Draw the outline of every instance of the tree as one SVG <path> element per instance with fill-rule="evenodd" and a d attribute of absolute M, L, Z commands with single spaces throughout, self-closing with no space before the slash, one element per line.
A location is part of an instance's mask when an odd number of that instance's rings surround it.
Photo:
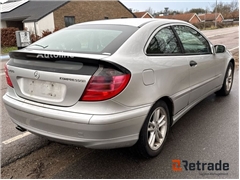
<path fill-rule="evenodd" d="M 231 8 L 230 7 L 227 3 L 219 2 L 217 4 L 217 13 L 221 13 L 224 17 L 228 15 L 231 11 L 230 12 Z M 214 14 L 216 10 L 216 4 L 211 5 L 214 7 L 213 12 Z"/>
<path fill-rule="evenodd" d="M 182 11 L 184 10 L 177 11 L 179 10 L 170 10 L 168 9 L 167 13 L 169 14 L 167 15 L 181 14 L 185 13 Z M 163 15 L 167 12 L 164 10 L 160 10 L 162 11 L 155 12 L 154 11 L 153 16 L 156 17 L 160 15 L 160 14 L 164 14 Z"/>
<path fill-rule="evenodd" d="M 238 0 L 234 0 L 229 3 L 218 2 L 217 5 L 217 13 L 221 13 L 225 19 L 226 17 L 229 18 L 234 18 L 230 16 L 233 14 L 236 14 L 237 11 L 239 11 Z M 215 12 L 216 8 L 216 4 L 214 4 L 212 5 L 213 9 L 213 13 Z"/>
<path fill-rule="evenodd" d="M 229 4 L 231 12 L 234 12 L 239 11 L 239 4 L 238 0 L 234 0 Z"/>
<path fill-rule="evenodd" d="M 129 9 L 132 13 L 139 12 L 139 10 L 137 9 L 129 8 Z"/>
<path fill-rule="evenodd" d="M 153 13 L 154 15 L 154 12 L 152 8 L 150 7 L 145 10 L 152 15 Z"/>
<path fill-rule="evenodd" d="M 206 13 L 206 11 L 204 9 L 200 8 L 194 8 L 188 11 L 190 13 L 194 13 L 199 14 Z"/>

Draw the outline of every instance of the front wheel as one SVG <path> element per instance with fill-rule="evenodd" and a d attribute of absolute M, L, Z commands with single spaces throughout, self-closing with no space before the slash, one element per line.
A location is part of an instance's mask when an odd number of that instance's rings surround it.
<path fill-rule="evenodd" d="M 215 93 L 218 95 L 226 96 L 229 95 L 230 92 L 232 87 L 233 81 L 234 71 L 233 64 L 230 62 L 229 64 L 225 75 L 223 84 L 221 89 Z"/>
<path fill-rule="evenodd" d="M 164 101 L 159 101 L 152 107 L 146 119 L 140 132 L 139 140 L 138 141 L 136 145 L 137 150 L 139 153 L 141 155 L 148 158 L 157 156 L 161 151 L 166 140 L 168 135 L 170 124 L 170 119 L 168 107 Z"/>

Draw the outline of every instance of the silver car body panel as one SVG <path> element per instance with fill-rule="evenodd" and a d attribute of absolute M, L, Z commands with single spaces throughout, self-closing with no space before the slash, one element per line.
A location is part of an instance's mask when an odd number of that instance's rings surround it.
<path fill-rule="evenodd" d="M 16 73 L 9 73 L 9 75 L 12 80 L 13 85 L 16 92 L 20 97 L 42 103 L 65 106 L 71 106 L 77 103 L 81 96 L 91 76 L 81 75 L 71 75 L 73 74 L 64 75 L 57 73 L 51 72 L 51 73 L 44 71 L 39 71 L 22 68 L 14 67 L 9 67 L 9 72 L 18 72 Z M 67 77 L 69 79 L 80 80 L 78 81 L 63 81 L 61 78 Z M 37 80 L 34 75 L 38 73 L 40 77 Z M 45 86 L 43 87 L 40 86 Z"/>
<path fill-rule="evenodd" d="M 189 99 L 189 103 L 191 103 L 193 102 L 200 97 L 216 87 L 218 85 L 215 83 L 218 76 L 216 76 L 216 72 L 215 68 L 216 60 L 213 54 L 209 54 L 205 55 L 197 55 L 197 57 L 195 56 L 187 56 L 188 62 L 193 61 L 197 62 L 197 66 L 193 67 L 190 68 L 190 83 L 191 91 Z"/>
<path fill-rule="evenodd" d="M 71 143 L 93 148 L 112 148 L 130 146 L 136 142 L 143 123 L 152 105 L 160 99 L 166 97 L 170 99 L 173 104 L 173 110 L 172 114 L 173 124 L 189 110 L 195 105 L 207 96 L 221 88 L 228 64 L 232 57 L 228 51 L 220 54 L 215 54 L 212 44 L 209 42 L 213 53 L 208 55 L 199 55 L 193 56 L 189 55 L 169 56 L 149 56 L 145 54 L 146 47 L 154 33 L 164 27 L 171 25 L 185 25 L 197 29 L 185 22 L 172 20 L 146 19 L 122 19 L 120 20 L 111 20 L 82 23 L 85 24 L 119 24 L 140 27 L 132 36 L 128 38 L 120 48 L 113 55 L 103 55 L 72 53 L 52 52 L 47 52 L 52 55 L 57 54 L 62 54 L 77 57 L 87 58 L 119 64 L 131 72 L 131 78 L 126 88 L 119 94 L 110 100 L 95 102 L 90 102 L 78 101 L 87 83 L 75 85 L 69 82 L 62 82 L 58 80 L 59 75 L 51 72 L 39 72 L 41 75 L 39 80 L 45 80 L 56 83 L 65 84 L 67 98 L 58 98 L 63 101 L 40 99 L 35 97 L 29 97 L 29 94 L 22 92 L 21 77 L 34 79 L 34 70 L 27 70 L 11 66 L 7 68 L 16 72 L 9 75 L 14 84 L 14 88 L 9 87 L 7 92 L 3 98 L 7 110 L 13 122 L 32 132 L 58 141 Z M 72 78 L 79 78 L 88 81 L 91 76 L 73 75 L 67 75 Z M 195 67 L 188 66 L 191 60 L 195 61 L 199 64 Z M 32 53 L 44 54 L 46 52 L 41 50 L 31 50 Z M 28 50 L 24 49 L 20 52 L 31 52 Z M 70 85 L 74 89 L 67 90 Z"/>
<path fill-rule="evenodd" d="M 109 100 L 97 102 L 78 101 L 77 103 L 72 106 L 68 107 L 57 106 L 36 102 L 19 97 L 16 93 L 13 88 L 8 87 L 8 89 L 6 95 L 11 98 L 18 101 L 23 104 L 25 103 L 31 105 L 42 108 L 41 107 L 49 109 L 57 110 L 65 112 L 79 113 L 80 112 L 83 114 L 92 114 L 93 112 L 97 112 L 96 115 L 108 115 L 129 111 L 140 108 L 148 107 L 152 105 L 151 104 L 147 104 L 143 106 L 132 107 L 128 107 L 121 104 L 111 99 Z M 80 122 L 83 123 L 89 123 L 87 122 Z"/>
<path fill-rule="evenodd" d="M 150 107 L 142 107 L 129 111 L 114 114 L 104 115 L 89 114 L 66 112 L 60 110 L 56 110 L 25 103 L 18 101 L 10 97 L 7 93 L 3 98 L 6 108 L 13 122 L 33 133 L 53 139 L 57 141 L 79 145 L 87 147 L 104 149 L 131 146 L 138 140 L 139 131 L 145 119 Z"/>
<path fill-rule="evenodd" d="M 187 106 L 179 112 L 173 116 L 173 122 L 172 126 L 186 113 L 192 108 L 205 98 L 215 92 L 221 89 L 221 86 L 219 86 L 206 93 Z"/>

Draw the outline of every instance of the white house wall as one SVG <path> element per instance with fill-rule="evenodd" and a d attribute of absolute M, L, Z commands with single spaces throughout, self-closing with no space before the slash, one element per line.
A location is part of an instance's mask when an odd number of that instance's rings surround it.
<path fill-rule="evenodd" d="M 24 23 L 24 27 L 26 27 L 28 31 L 29 31 L 34 34 L 35 34 L 35 26 L 36 26 L 37 35 L 40 36 L 42 36 L 42 32 L 47 30 L 52 31 L 55 29 L 54 22 L 54 20 L 53 13 L 51 13 L 49 14 L 43 18 L 41 19 L 37 22 L 27 22 Z M 33 24 L 35 23 L 35 25 Z"/>
<path fill-rule="evenodd" d="M 7 21 L 1 21 L 1 28 L 6 28 L 7 27 L 6 22 Z"/>
<path fill-rule="evenodd" d="M 38 34 L 40 33 L 42 36 L 42 32 L 46 30 L 53 31 L 55 28 L 54 22 L 54 18 L 53 13 L 50 13 L 50 14 L 46 16 L 37 22 L 38 28 Z"/>
<path fill-rule="evenodd" d="M 35 34 L 35 31 L 34 22 L 26 22 L 24 24 L 24 28 L 26 28 L 28 32 L 29 31 L 32 33 L 30 34 Z"/>

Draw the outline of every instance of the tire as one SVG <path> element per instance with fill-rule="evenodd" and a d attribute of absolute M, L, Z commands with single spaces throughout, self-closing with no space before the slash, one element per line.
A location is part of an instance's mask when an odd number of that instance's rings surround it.
<path fill-rule="evenodd" d="M 230 92 L 232 87 L 234 74 L 234 68 L 232 63 L 230 62 L 227 68 L 226 73 L 224 79 L 224 81 L 222 87 L 219 91 L 216 92 L 217 95 L 225 96 L 229 95 Z"/>
<path fill-rule="evenodd" d="M 170 123 L 170 119 L 168 107 L 164 101 L 160 100 L 152 107 L 148 115 L 147 116 L 140 132 L 139 139 L 136 145 L 137 150 L 140 155 L 146 158 L 151 158 L 157 156 L 161 151 L 166 141 L 169 131 Z"/>

